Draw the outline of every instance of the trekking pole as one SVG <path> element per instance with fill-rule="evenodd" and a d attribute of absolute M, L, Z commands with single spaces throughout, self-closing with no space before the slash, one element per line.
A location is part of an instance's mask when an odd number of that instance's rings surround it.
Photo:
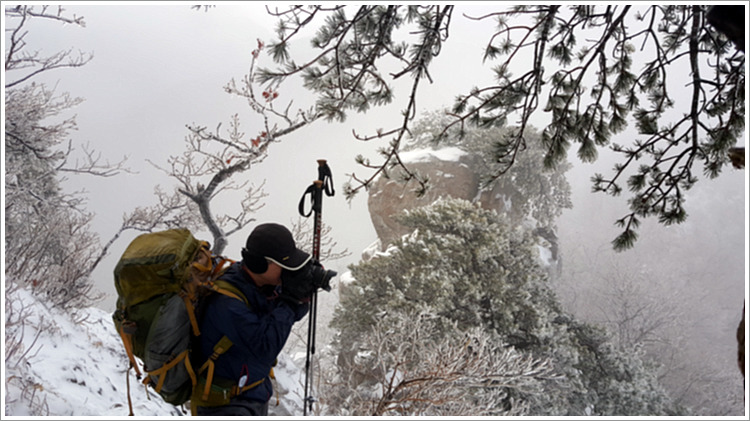
<path fill-rule="evenodd" d="M 314 212 L 314 223 L 312 257 L 315 261 L 319 261 L 320 257 L 320 246 L 322 227 L 322 200 L 324 191 L 327 196 L 333 196 L 335 192 L 333 187 L 332 176 L 330 169 L 327 164 L 326 160 L 321 159 L 317 161 L 318 163 L 318 179 L 305 191 L 299 204 L 299 213 L 304 217 L 308 217 Z M 310 309 L 310 313 L 308 321 L 308 332 L 307 347 L 305 369 L 305 392 L 303 404 L 303 412 L 306 417 L 308 410 L 312 411 L 312 406 L 316 399 L 311 395 L 312 389 L 312 374 L 311 365 L 312 359 L 315 353 L 315 343 L 317 308 L 317 288 L 311 296 Z M 312 205 L 310 212 L 304 213 L 304 198 L 310 193 Z"/>

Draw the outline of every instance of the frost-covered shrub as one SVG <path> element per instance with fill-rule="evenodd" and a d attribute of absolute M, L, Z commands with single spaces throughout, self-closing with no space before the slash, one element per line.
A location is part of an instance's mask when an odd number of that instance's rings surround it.
<path fill-rule="evenodd" d="M 82 158 L 83 164 L 73 163 L 71 134 L 76 128 L 75 117 L 69 116 L 70 110 L 82 100 L 58 93 L 35 81 L 36 75 L 61 67 L 80 67 L 88 60 L 87 55 L 73 56 L 69 50 L 44 57 L 39 51 L 32 52 L 24 39 L 32 20 L 83 25 L 83 18 L 68 18 L 60 7 L 56 13 L 46 7 L 34 11 L 34 6 L 5 7 L 5 18 L 8 24 L 5 105 L 4 109 L 5 133 L 4 139 L 5 203 L 4 213 L 5 275 L 12 282 L 28 287 L 46 301 L 59 308 L 82 308 L 101 298 L 93 292 L 89 276 L 95 264 L 99 246 L 98 238 L 88 227 L 92 216 L 84 208 L 85 197 L 80 193 L 71 193 L 62 188 L 63 171 L 108 174 L 106 166 L 97 164 L 98 158 L 92 155 Z"/>
<path fill-rule="evenodd" d="M 336 343 L 340 373 L 348 375 L 356 366 L 360 384 L 374 384 L 382 377 L 373 364 L 371 372 L 364 371 L 362 362 L 354 360 L 366 347 L 363 339 L 372 333 L 373 327 L 395 314 L 426 313 L 438 316 L 434 334 L 438 339 L 454 335 L 454 329 L 461 331 L 481 328 L 519 352 L 550 359 L 557 375 L 544 380 L 544 393 L 522 389 L 508 389 L 508 398 L 528 404 L 530 415 L 664 415 L 676 412 L 649 367 L 644 366 L 638 355 L 619 352 L 612 347 L 603 330 L 577 321 L 562 311 L 555 295 L 549 287 L 546 274 L 539 264 L 533 235 L 524 229 L 513 228 L 499 215 L 462 200 L 446 199 L 425 207 L 405 212 L 400 221 L 413 229 L 413 233 L 405 237 L 387 252 L 350 268 L 354 279 L 343 292 L 332 325 L 338 332 Z"/>

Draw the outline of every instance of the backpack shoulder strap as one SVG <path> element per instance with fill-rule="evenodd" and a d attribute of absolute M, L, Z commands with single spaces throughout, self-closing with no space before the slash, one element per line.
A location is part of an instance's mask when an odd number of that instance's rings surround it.
<path fill-rule="evenodd" d="M 250 306 L 249 302 L 245 296 L 240 290 L 230 283 L 219 279 L 214 281 L 211 286 L 211 290 L 233 298 L 238 299 L 244 302 L 246 306 Z"/>
<path fill-rule="evenodd" d="M 228 350 L 234 344 L 227 336 L 223 336 L 214 347 L 212 354 L 202 366 L 199 370 L 199 376 L 206 372 L 205 381 L 202 388 L 199 381 L 193 384 L 193 396 L 192 394 L 193 405 L 197 407 L 199 403 L 209 403 L 215 399 L 210 398 L 214 376 L 215 362 L 217 358 Z M 240 300 L 248 307 L 250 307 L 249 302 L 244 294 L 236 287 L 230 283 L 221 279 L 217 279 L 203 284 L 211 291 Z M 229 395 L 223 396 L 223 398 L 234 396 L 260 384 L 264 379 L 254 383 L 241 389 L 236 387 L 232 388 Z M 195 415 L 198 413 L 190 411 Z"/>

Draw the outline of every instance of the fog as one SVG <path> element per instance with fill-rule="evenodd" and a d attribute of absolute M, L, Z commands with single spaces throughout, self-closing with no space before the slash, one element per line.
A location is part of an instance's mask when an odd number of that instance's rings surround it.
<path fill-rule="evenodd" d="M 224 92 L 223 87 L 232 79 L 240 80 L 250 68 L 250 51 L 256 48 L 258 39 L 269 39 L 274 24 L 262 5 L 254 3 L 229 3 L 198 11 L 185 4 L 154 6 L 126 5 L 65 6 L 67 13 L 85 17 L 86 27 L 63 26 L 55 22 L 31 22 L 27 42 L 45 53 L 71 49 L 93 54 L 93 59 L 83 67 L 49 72 L 36 80 L 86 100 L 72 110 L 76 114 L 78 129 L 74 134 L 75 145 L 87 145 L 101 153 L 103 158 L 115 163 L 126 156 L 130 173 L 104 179 L 87 176 L 70 176 L 66 183 L 69 189 L 85 191 L 90 199 L 86 207 L 96 215 L 92 226 L 105 243 L 120 227 L 123 215 L 136 207 L 155 203 L 154 188 L 157 183 L 169 192 L 175 183 L 150 163 L 166 168 L 168 157 L 182 153 L 188 124 L 204 125 L 213 130 L 220 122 L 226 128 L 231 115 L 240 114 L 242 129 L 249 133 L 257 131 L 261 123 L 249 110 L 245 102 Z M 388 140 L 365 142 L 355 140 L 353 132 L 366 134 L 398 124 L 404 103 L 397 100 L 389 106 L 373 109 L 365 115 L 350 115 L 344 123 L 317 122 L 271 146 L 267 158 L 244 175 L 257 187 L 265 181 L 265 207 L 254 216 L 259 222 L 273 221 L 288 225 L 297 220 L 297 203 L 307 187 L 317 176 L 317 159 L 327 159 L 332 171 L 337 195 L 325 199 L 323 222 L 332 226 L 331 234 L 340 247 L 351 252 L 349 258 L 330 263 L 331 268 L 340 272 L 360 258 L 360 252 L 377 239 L 367 209 L 365 193 L 348 202 L 340 192 L 342 185 L 352 173 L 360 177 L 369 176 L 368 171 L 354 163 L 357 153 L 378 160 L 376 150 L 387 145 Z M 421 109 L 426 112 L 450 105 L 456 93 L 470 88 L 489 76 L 481 67 L 482 44 L 461 38 L 460 33 L 478 25 L 456 17 L 455 41 L 446 44 L 445 55 L 436 59 L 433 77 L 435 89 L 426 89 L 419 99 Z M 126 232 L 113 246 L 110 254 L 94 272 L 96 287 L 106 295 L 100 306 L 107 310 L 114 310 L 115 295 L 112 272 L 117 260 L 137 232 Z M 313 104 L 310 95 L 298 87 L 284 87 L 278 100 L 294 99 L 294 106 L 301 108 Z M 236 259 L 247 235 L 240 233 L 229 238 L 226 255 Z M 454 69 L 455 57 L 475 51 L 477 66 Z M 239 199 L 224 195 L 211 203 L 213 209 L 235 209 Z M 272 65 L 270 57 L 264 56 L 260 65 Z M 208 232 L 196 234 L 210 240 Z"/>
<path fill-rule="evenodd" d="M 86 100 L 74 109 L 79 130 L 73 134 L 74 144 L 88 144 L 113 163 L 126 156 L 131 173 L 103 179 L 71 175 L 65 185 L 71 189 L 87 191 L 87 209 L 96 214 L 92 227 L 105 243 L 119 228 L 124 214 L 137 207 L 154 203 L 155 184 L 170 190 L 174 182 L 148 162 L 164 166 L 169 156 L 182 153 L 187 123 L 213 127 L 238 112 L 248 133 L 258 124 L 244 102 L 225 93 L 222 88 L 233 78 L 240 79 L 246 74 L 257 39 L 269 39 L 273 25 L 261 4 L 229 3 L 201 12 L 182 4 L 156 6 L 116 5 L 64 6 L 69 13 L 85 17 L 86 28 L 31 22 L 27 43 L 48 52 L 70 49 L 94 53 L 93 60 L 81 68 L 58 70 L 37 80 Z M 554 281 L 566 308 L 592 320 L 607 322 L 600 300 L 617 273 L 638 274 L 638 286 L 669 308 L 674 303 L 676 321 L 668 330 L 685 329 L 690 341 L 684 352 L 714 359 L 734 370 L 735 331 L 747 293 L 747 172 L 728 168 L 715 180 L 702 180 L 688 194 L 686 207 L 689 217 L 684 224 L 666 227 L 651 220 L 645 221 L 634 249 L 617 254 L 610 243 L 619 232 L 613 222 L 627 213 L 626 197 L 615 198 L 591 191 L 590 177 L 597 172 L 608 174 L 616 158 L 602 150 L 598 162 L 583 165 L 573 153 L 568 177 L 573 190 L 573 208 L 565 212 L 558 223 L 563 265 L 561 276 Z M 377 238 L 368 214 L 366 192 L 348 202 L 340 192 L 348 174 L 367 175 L 367 171 L 353 161 L 358 153 L 377 160 L 376 149 L 387 144 L 356 141 L 351 132 L 366 133 L 397 124 L 404 103 L 397 99 L 393 105 L 372 110 L 365 115 L 352 115 L 343 123 L 316 123 L 270 147 L 268 157 L 245 174 L 257 186 L 265 180 L 266 204 L 255 216 L 259 222 L 274 221 L 288 225 L 297 220 L 297 201 L 317 174 L 316 159 L 328 159 L 338 195 L 324 199 L 324 222 L 332 227 L 331 236 L 352 255 L 327 266 L 341 273 L 360 259 L 360 253 Z M 474 41 L 468 35 L 478 25 L 459 18 L 462 9 L 457 6 L 456 25 L 442 55 L 436 59 L 432 75 L 435 83 L 419 97 L 419 109 L 429 111 L 450 105 L 455 95 L 487 80 L 489 72 L 480 65 L 485 38 Z M 122 236 L 94 274 L 96 288 L 107 296 L 97 305 L 108 311 L 114 310 L 115 292 L 111 270 L 130 240 L 139 233 L 129 232 Z M 312 104 L 309 93 L 291 89 L 280 91 L 280 99 L 295 98 L 295 107 Z M 230 237 L 226 255 L 237 259 L 247 232 Z M 238 206 L 230 195 L 211 203 L 214 210 Z M 729 389 L 742 387 L 740 377 Z M 634 133 L 628 130 L 617 139 L 627 138 Z M 271 59 L 266 56 L 261 64 L 271 66 Z M 196 234 L 210 240 L 207 232 Z"/>

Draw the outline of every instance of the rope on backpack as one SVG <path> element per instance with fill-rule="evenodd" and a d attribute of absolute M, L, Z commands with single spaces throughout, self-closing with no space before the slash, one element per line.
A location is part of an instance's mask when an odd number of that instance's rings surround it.
<path fill-rule="evenodd" d="M 127 396 L 129 411 L 129 416 L 134 416 L 134 414 L 131 395 L 130 390 L 129 373 L 132 366 L 130 366 L 126 371 L 126 380 Z"/>
<path fill-rule="evenodd" d="M 127 321 L 125 321 L 121 326 L 118 332 L 124 345 L 131 367 L 135 369 L 136 375 L 139 380 L 141 376 L 141 373 L 139 369 L 133 352 L 132 337 L 135 332 L 135 323 Z"/>

